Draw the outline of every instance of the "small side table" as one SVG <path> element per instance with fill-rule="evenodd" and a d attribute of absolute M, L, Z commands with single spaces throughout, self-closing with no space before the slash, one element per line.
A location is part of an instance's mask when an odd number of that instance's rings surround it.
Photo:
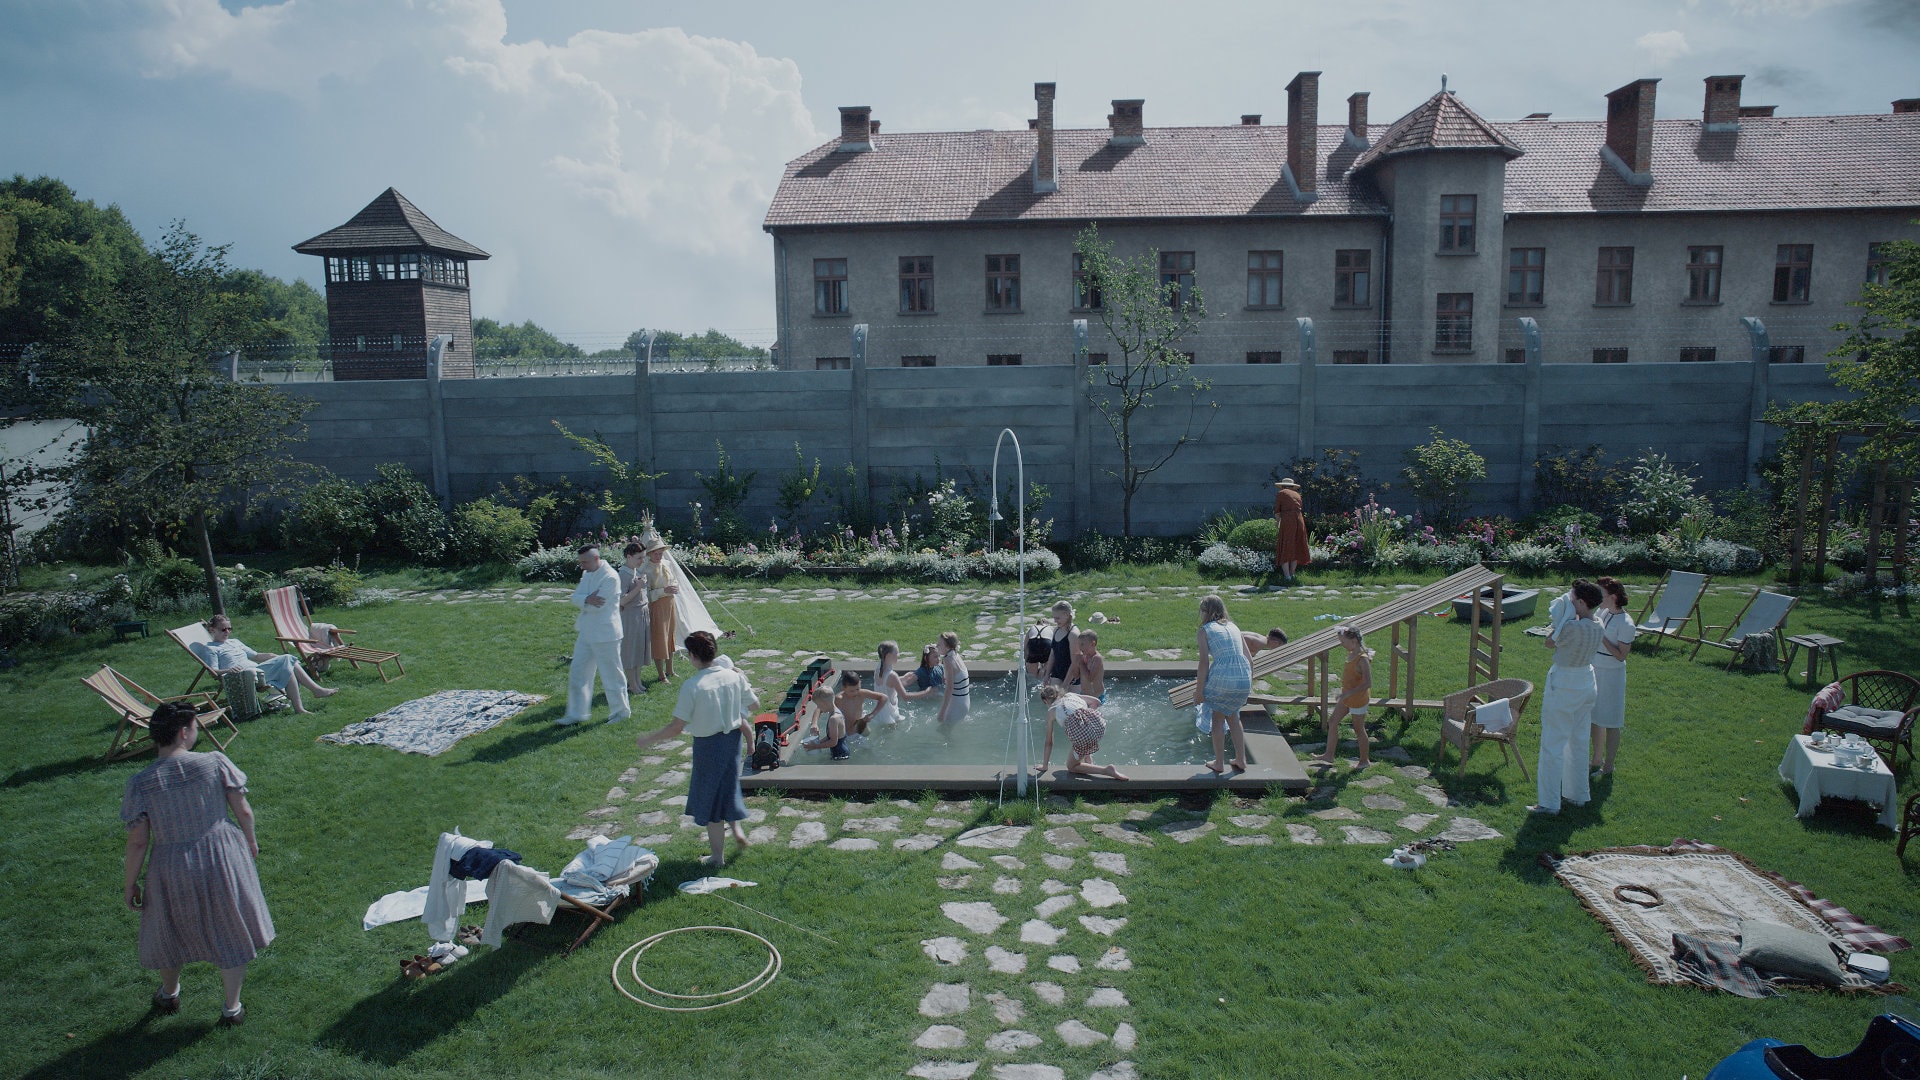
<path fill-rule="evenodd" d="M 1845 644 L 1844 640 L 1827 635 L 1814 633 L 1791 636 L 1785 639 L 1788 647 L 1785 669 L 1790 681 L 1792 664 L 1799 648 L 1804 647 L 1808 650 L 1809 657 L 1806 671 L 1807 689 L 1811 691 L 1817 686 L 1823 658 L 1830 664 L 1834 680 L 1838 680 L 1840 676 L 1837 651 L 1838 647 Z"/>
<path fill-rule="evenodd" d="M 128 620 L 114 623 L 112 627 L 116 641 L 124 641 L 137 634 L 142 638 L 149 638 L 149 620 Z"/>

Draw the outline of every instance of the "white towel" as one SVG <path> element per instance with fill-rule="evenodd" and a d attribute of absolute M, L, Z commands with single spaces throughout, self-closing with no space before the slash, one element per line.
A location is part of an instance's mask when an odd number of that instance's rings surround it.
<path fill-rule="evenodd" d="M 377 926 L 423 917 L 430 886 L 421 886 L 412 890 L 392 892 L 384 895 L 371 905 L 363 917 L 363 930 L 369 930 Z M 482 880 L 466 880 L 466 904 L 485 901 L 487 881 Z"/>
<path fill-rule="evenodd" d="M 511 925 L 527 922 L 548 925 L 560 901 L 560 893 L 546 874 L 506 859 L 497 864 L 489 879 L 489 907 L 481 938 L 482 943 L 496 947 L 501 946 L 503 932 Z"/>
<path fill-rule="evenodd" d="M 1514 722 L 1509 699 L 1503 698 L 1475 706 L 1475 723 L 1486 732 L 1493 733 L 1504 732 L 1512 728 Z"/>
<path fill-rule="evenodd" d="M 467 892 L 461 879 L 453 878 L 450 872 L 450 863 L 474 847 L 492 847 L 492 841 L 480 841 L 462 836 L 457 828 L 453 832 L 441 834 L 437 845 L 425 904 L 421 915 L 434 941 L 449 941 L 454 939 L 467 901 Z"/>
<path fill-rule="evenodd" d="M 756 887 L 758 883 L 727 877 L 709 876 L 682 882 L 678 887 L 680 892 L 691 895 L 704 895 L 727 888 Z"/>
<path fill-rule="evenodd" d="M 1570 590 L 1551 601 L 1549 607 L 1549 632 L 1555 635 L 1577 617 Z"/>

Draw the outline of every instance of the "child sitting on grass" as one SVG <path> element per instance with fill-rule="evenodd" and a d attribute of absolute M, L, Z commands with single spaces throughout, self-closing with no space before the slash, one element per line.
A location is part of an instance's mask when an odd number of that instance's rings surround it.
<path fill-rule="evenodd" d="M 1048 708 L 1048 721 L 1042 761 L 1035 769 L 1036 776 L 1045 774 L 1051 757 L 1054 725 L 1057 719 L 1069 740 L 1067 769 L 1069 773 L 1085 775 L 1105 775 L 1117 780 L 1130 779 L 1113 766 L 1097 766 L 1090 761 L 1106 731 L 1106 722 L 1098 709 L 1099 701 L 1085 696 L 1066 692 L 1058 682 L 1048 681 L 1039 692 L 1040 699 Z"/>
<path fill-rule="evenodd" d="M 1368 736 L 1365 727 L 1371 694 L 1371 650 L 1365 647 L 1360 633 L 1350 625 L 1343 624 L 1335 628 L 1338 639 L 1348 653 L 1342 673 L 1340 698 L 1327 719 L 1328 741 L 1326 751 L 1314 760 L 1331 765 L 1336 759 L 1340 722 L 1347 717 L 1352 716 L 1358 750 L 1358 769 L 1366 769 L 1370 764 Z"/>

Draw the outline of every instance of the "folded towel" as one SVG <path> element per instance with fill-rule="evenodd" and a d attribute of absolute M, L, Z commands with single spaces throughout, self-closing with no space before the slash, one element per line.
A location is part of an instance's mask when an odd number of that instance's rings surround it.
<path fill-rule="evenodd" d="M 1509 699 L 1503 698 L 1475 706 L 1475 723 L 1484 731 L 1491 733 L 1503 733 L 1512 728 L 1514 722 Z"/>

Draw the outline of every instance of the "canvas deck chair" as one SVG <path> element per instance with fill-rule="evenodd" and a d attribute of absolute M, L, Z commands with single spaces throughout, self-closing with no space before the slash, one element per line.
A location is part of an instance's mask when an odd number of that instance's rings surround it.
<path fill-rule="evenodd" d="M 210 678 L 217 694 L 221 683 L 220 673 L 211 668 L 190 646 L 195 643 L 212 645 L 211 635 L 203 622 L 197 621 L 188 625 L 167 630 L 166 634 L 192 658 L 198 670 L 186 693 L 191 694 L 202 678 Z"/>
<path fill-rule="evenodd" d="M 106 664 L 98 672 L 81 680 L 121 717 L 113 741 L 102 760 L 113 761 L 132 756 L 153 747 L 148 724 L 156 708 L 170 702 L 187 702 L 195 707 L 199 726 L 220 750 L 224 751 L 238 731 L 224 709 L 215 704 L 213 693 L 186 694 L 171 698 L 158 697 Z M 223 724 L 229 731 L 224 741 L 216 728 Z"/>
<path fill-rule="evenodd" d="M 312 636 L 310 607 L 296 586 L 286 586 L 266 591 L 264 598 L 279 641 L 284 651 L 293 651 L 310 674 L 319 675 L 316 663 L 320 660 L 345 660 L 357 670 L 362 662 L 376 667 L 384 683 L 391 680 L 383 668 L 386 662 L 394 662 L 400 676 L 405 674 L 399 653 L 346 644 L 327 646 L 315 641 Z M 355 631 L 336 627 L 334 633 L 351 636 Z"/>
<path fill-rule="evenodd" d="M 1775 658 L 1783 664 L 1782 631 L 1788 614 L 1798 600 L 1794 597 L 1762 589 L 1756 589 L 1731 626 L 1703 625 L 1690 658 L 1696 657 L 1702 645 L 1728 650 L 1731 654 L 1728 664 L 1729 670 L 1739 661 L 1742 643 L 1750 636 L 1764 633 L 1773 635 L 1775 644 Z M 1724 632 L 1719 639 L 1712 639 L 1708 633 L 1718 628 Z"/>
<path fill-rule="evenodd" d="M 569 945 L 561 946 L 543 941 L 532 930 L 533 923 L 519 923 L 508 928 L 504 935 L 527 944 L 569 955 L 581 947 L 603 927 L 613 924 L 615 912 L 625 905 L 644 906 L 644 889 L 659 865 L 658 855 L 634 842 L 629 835 L 615 840 L 603 837 L 591 838 L 588 848 L 567 864 L 560 875 L 550 879 L 560 902 L 553 914 L 571 913 L 585 918 L 586 923 Z"/>
<path fill-rule="evenodd" d="M 1655 590 L 1635 620 L 1636 627 L 1641 634 L 1648 636 L 1656 648 L 1662 639 L 1694 640 L 1687 635 L 1688 624 L 1699 625 L 1698 606 L 1711 575 L 1672 570 Z"/>

